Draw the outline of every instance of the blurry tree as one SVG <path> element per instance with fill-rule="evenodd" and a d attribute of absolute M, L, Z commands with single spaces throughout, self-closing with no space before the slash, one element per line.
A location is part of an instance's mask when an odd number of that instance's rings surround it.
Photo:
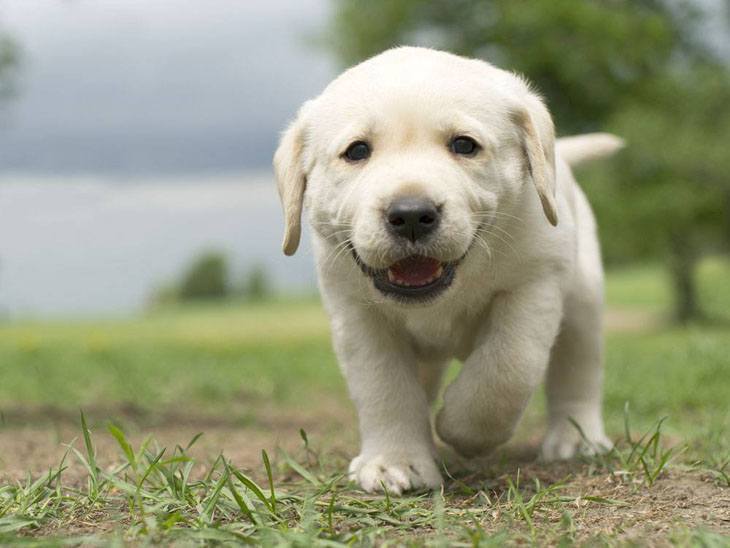
<path fill-rule="evenodd" d="M 6 99 L 14 94 L 16 87 L 16 76 L 20 61 L 20 50 L 18 45 L 15 40 L 0 28 L 0 100 Z"/>
<path fill-rule="evenodd" d="M 610 184 L 615 186 L 620 203 L 610 205 L 608 214 L 614 217 L 613 227 L 622 208 L 625 223 L 628 219 L 639 236 L 633 235 L 649 253 L 655 249 L 664 250 L 674 285 L 676 299 L 675 314 L 682 323 L 702 315 L 696 295 L 695 267 L 704 252 L 720 250 L 730 242 L 730 125 L 730 73 L 716 66 L 697 66 L 690 69 L 675 72 L 647 83 L 643 101 L 638 100 L 617 112 L 611 124 L 612 129 L 626 137 L 630 145 L 618 160 L 609 164 Z"/>
<path fill-rule="evenodd" d="M 209 251 L 197 258 L 184 276 L 179 289 L 178 296 L 181 301 L 190 300 L 217 299 L 224 298 L 230 294 L 229 277 L 229 269 L 228 262 L 224 254 L 216 251 Z"/>
<path fill-rule="evenodd" d="M 241 291 L 243 297 L 248 301 L 259 302 L 270 298 L 272 292 L 269 282 L 269 278 L 265 269 L 262 265 L 255 265 L 250 269 L 245 278 Z"/>
<path fill-rule="evenodd" d="M 607 257 L 614 260 L 662 256 L 666 259 L 674 283 L 677 319 L 684 321 L 702 315 L 696 297 L 694 268 L 702 253 L 730 240 L 730 156 L 726 151 L 730 136 L 730 84 L 727 65 L 716 59 L 702 40 L 703 13 L 698 3 L 682 0 L 560 0 L 525 2 L 513 0 L 337 0 L 330 30 L 330 42 L 343 63 L 350 64 L 398 44 L 424 44 L 487 59 L 498 65 L 527 75 L 545 97 L 561 134 L 608 128 L 626 137 L 630 146 L 610 167 L 590 173 L 598 179 L 586 188 L 596 207 Z"/>
<path fill-rule="evenodd" d="M 541 0 L 529 2 L 508 0 L 337 0 L 330 35 L 333 49 L 345 64 L 354 63 L 390 47 L 402 44 L 428 44 L 461 54 L 488 59 L 495 64 L 527 75 L 545 97 L 561 132 L 573 133 L 602 127 L 619 104 L 633 96 L 648 78 L 662 74 L 680 57 L 688 61 L 708 56 L 705 48 L 695 38 L 695 26 L 700 16 L 691 3 L 679 0 L 670 4 L 661 0 Z"/>
<path fill-rule="evenodd" d="M 179 288 L 176 284 L 168 283 L 153 288 L 147 298 L 146 307 L 149 309 L 161 308 L 173 305 L 179 303 Z"/>

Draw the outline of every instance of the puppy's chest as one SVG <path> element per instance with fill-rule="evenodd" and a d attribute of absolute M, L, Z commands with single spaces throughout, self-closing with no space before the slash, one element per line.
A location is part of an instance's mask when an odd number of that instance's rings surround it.
<path fill-rule="evenodd" d="M 439 359 L 444 359 L 456 357 L 461 358 L 470 353 L 473 346 L 478 323 L 475 318 L 464 315 L 421 316 L 416 315 L 405 318 L 404 326 L 418 353 L 427 356 Z"/>

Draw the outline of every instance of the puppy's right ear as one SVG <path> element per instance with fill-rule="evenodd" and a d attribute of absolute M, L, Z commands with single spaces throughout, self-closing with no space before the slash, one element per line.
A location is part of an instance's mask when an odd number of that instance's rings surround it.
<path fill-rule="evenodd" d="M 299 112 L 296 119 L 283 134 L 278 147 L 275 153 L 273 163 L 278 191 L 284 215 L 285 227 L 283 243 L 283 253 L 289 256 L 294 254 L 298 248 L 301 236 L 301 219 L 306 179 L 303 156 L 305 145 L 305 105 Z"/>
<path fill-rule="evenodd" d="M 525 99 L 526 106 L 519 108 L 512 113 L 512 118 L 520 132 L 531 178 L 540 199 L 544 213 L 551 225 L 556 226 L 558 222 L 556 196 L 555 156 L 554 147 L 555 140 L 553 122 L 547 109 L 538 97 L 531 93 Z"/>

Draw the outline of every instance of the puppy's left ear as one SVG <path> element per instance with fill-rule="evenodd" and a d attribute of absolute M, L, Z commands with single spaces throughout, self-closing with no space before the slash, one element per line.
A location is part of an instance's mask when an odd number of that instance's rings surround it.
<path fill-rule="evenodd" d="M 551 225 L 556 226 L 558 222 L 556 199 L 555 153 L 555 139 L 554 126 L 550 115 L 546 107 L 538 97 L 531 94 L 527 98 L 525 106 L 518 108 L 512 112 L 512 118 L 521 135 L 523 147 L 528 164 L 531 177 L 541 202 L 544 213 Z"/>
<path fill-rule="evenodd" d="M 295 253 L 299 245 L 301 237 L 301 219 L 306 181 L 306 174 L 304 166 L 305 130 L 305 105 L 300 110 L 296 119 L 283 134 L 274 156 L 273 163 L 278 191 L 284 215 L 285 227 L 282 247 L 284 254 L 289 256 Z"/>

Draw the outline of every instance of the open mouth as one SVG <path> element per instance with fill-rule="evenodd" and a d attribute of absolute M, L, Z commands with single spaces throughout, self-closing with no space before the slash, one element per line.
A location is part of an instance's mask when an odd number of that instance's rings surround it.
<path fill-rule="evenodd" d="M 398 298 L 399 300 L 420 301 L 431 299 L 449 287 L 453 280 L 456 266 L 458 261 L 446 263 L 432 257 L 413 255 L 402 259 L 383 269 L 374 269 L 363 263 L 353 246 L 352 251 L 355 260 L 365 274 L 373 279 L 375 287 L 384 294 Z"/>

